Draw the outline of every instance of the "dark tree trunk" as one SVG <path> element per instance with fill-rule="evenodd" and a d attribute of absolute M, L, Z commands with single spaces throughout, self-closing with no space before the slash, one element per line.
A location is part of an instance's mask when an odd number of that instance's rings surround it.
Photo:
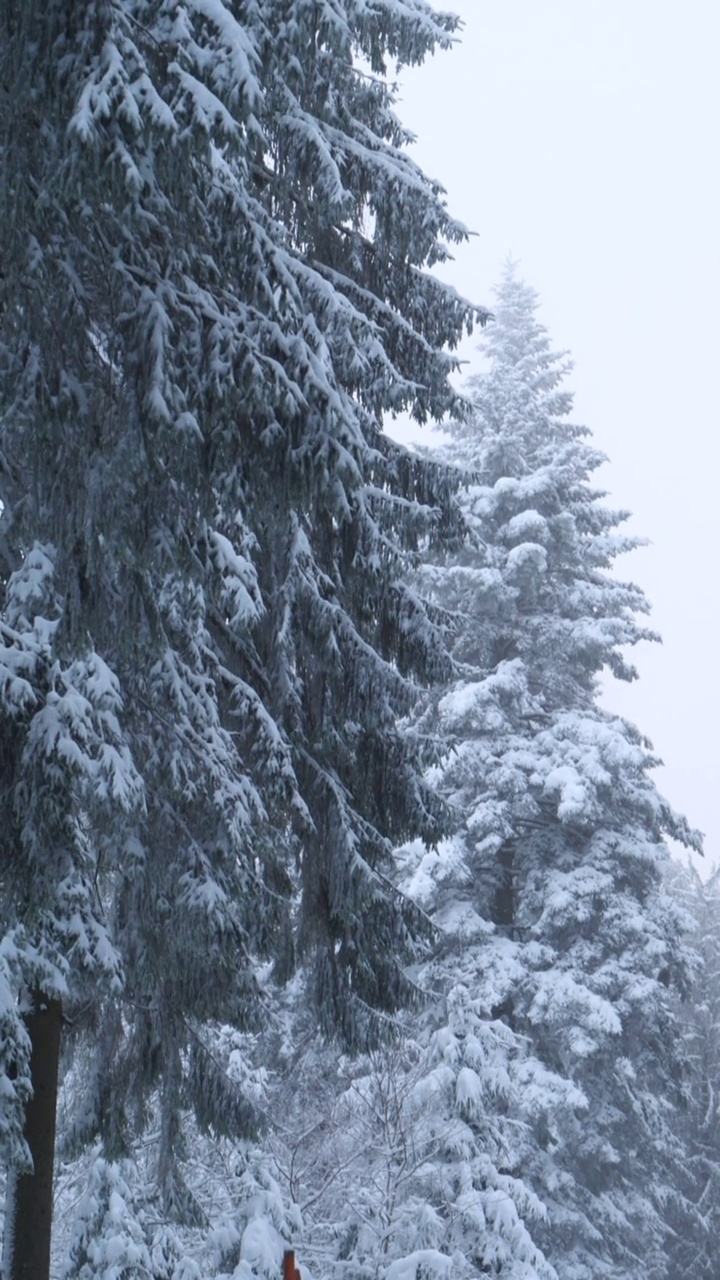
<path fill-rule="evenodd" d="M 491 906 L 491 918 L 494 924 L 502 929 L 511 938 L 515 936 L 516 898 L 515 883 L 515 845 L 513 841 L 507 841 L 500 849 L 497 856 L 497 878 Z M 510 1027 L 515 1027 L 514 1010 L 514 998 L 509 992 L 502 1001 L 491 1009 L 492 1018 L 504 1020 Z"/>
<path fill-rule="evenodd" d="M 26 1108 L 25 1135 L 33 1161 L 33 1173 L 10 1175 L 5 1220 L 5 1247 L 3 1263 L 3 1280 L 49 1280 L 50 1250 L 53 1204 L 53 1175 L 62 1014 L 61 1001 L 35 991 L 32 1000 L 32 1010 L 24 1018 L 31 1042 L 31 1072 L 33 1095 Z"/>
<path fill-rule="evenodd" d="M 514 879 L 515 847 L 513 841 L 508 841 L 501 848 L 497 856 L 498 879 L 491 909 L 491 917 L 494 923 L 505 929 L 512 937 L 515 923 L 515 888 Z"/>

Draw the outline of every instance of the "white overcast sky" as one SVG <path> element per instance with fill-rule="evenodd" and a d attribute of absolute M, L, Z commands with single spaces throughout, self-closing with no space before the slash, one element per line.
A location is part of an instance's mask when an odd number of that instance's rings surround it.
<path fill-rule="evenodd" d="M 717 568 L 720 507 L 720 247 L 720 71 L 720 7 L 715 0 L 459 0 L 440 6 L 461 15 L 465 26 L 455 51 L 438 54 L 423 67 L 401 72 L 399 115 L 418 137 L 414 155 L 425 170 L 447 187 L 450 210 L 476 234 L 441 273 L 471 300 L 492 305 L 491 290 L 508 255 L 520 261 L 521 275 L 541 293 L 541 317 L 557 349 L 569 349 L 574 359 L 575 420 L 586 424 L 610 461 L 600 474 L 613 504 L 633 511 L 629 528 L 652 542 L 620 563 L 623 575 L 641 584 L 653 605 L 652 622 L 665 643 L 637 651 L 640 680 L 630 687 L 614 683 L 605 700 L 649 736 L 665 765 L 656 778 L 670 802 L 706 833 L 706 865 L 720 860 L 720 583 Z M 469 371 L 479 364 L 472 341 L 465 352 Z"/>

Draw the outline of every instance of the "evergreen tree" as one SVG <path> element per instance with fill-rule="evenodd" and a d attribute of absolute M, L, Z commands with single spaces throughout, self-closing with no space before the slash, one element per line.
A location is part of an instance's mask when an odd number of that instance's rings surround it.
<path fill-rule="evenodd" d="M 64 1276 L 69 1280 L 149 1280 L 200 1280 L 200 1271 L 196 1264 L 184 1255 L 181 1245 L 173 1232 L 148 1220 L 153 1216 L 142 1206 L 143 1190 L 131 1161 L 110 1162 L 98 1155 L 92 1165 L 88 1188 L 79 1205 Z"/>
<path fill-rule="evenodd" d="M 98 1057 L 74 1132 L 79 1142 L 101 1133 L 109 1160 L 122 1157 L 156 1087 L 161 1098 L 159 1173 L 167 1214 L 194 1213 L 178 1164 L 181 1108 L 192 1103 L 216 1129 L 257 1127 L 253 1106 L 221 1086 L 204 1029 L 214 1018 L 248 1027 L 263 1014 L 256 958 L 270 957 L 280 978 L 291 970 L 297 947 L 314 957 L 315 997 L 325 1028 L 340 1026 L 349 1043 L 370 1043 L 380 1014 L 393 1012 L 411 993 L 401 962 L 412 951 L 418 927 L 383 873 L 391 846 L 415 834 L 436 837 L 442 809 L 421 777 L 421 744 L 396 728 L 418 685 L 447 670 L 442 633 L 403 572 L 421 537 L 443 540 L 455 533 L 444 471 L 407 455 L 382 437 L 381 414 L 407 408 L 421 421 L 452 408 L 450 347 L 479 314 L 426 272 L 465 231 L 447 213 L 440 190 L 408 158 L 386 62 L 415 63 L 449 42 L 456 23 L 419 0 L 317 5 L 306 0 L 54 0 L 44 4 L 0 3 L 0 220 L 4 229 L 0 281 L 0 401 L 2 805 L 3 924 L 27 930 L 27 990 L 63 996 L 76 1031 L 93 1030 Z M 16 1100 L 26 1087 L 26 1042 L 15 1028 Z M 290 930 L 296 866 L 301 898 L 299 932 Z M 21 1151 L 16 1122 L 9 1119 L 11 1157 Z"/>
<path fill-rule="evenodd" d="M 99 1158 L 94 1164 L 90 1186 L 79 1207 L 77 1226 L 71 1248 L 67 1274 L 82 1280 L 117 1277 L 127 1280 L 139 1280 L 154 1273 L 144 1230 L 137 1216 L 129 1183 L 132 1178 L 132 1168 Z"/>
<path fill-rule="evenodd" d="M 482 1274 L 501 1274 L 519 1280 L 556 1280 L 556 1274 L 533 1241 L 531 1228 L 544 1211 L 538 1197 L 507 1168 L 512 1153 L 522 1141 L 522 1123 L 515 1108 L 518 1094 L 506 1070 L 507 1045 L 513 1038 L 507 1027 L 488 1024 L 467 990 L 456 986 L 449 999 L 444 1027 L 437 999 L 430 999 L 421 1017 L 397 1030 L 397 1040 L 355 1060 L 339 1055 L 333 1046 L 308 1042 L 300 1053 L 279 1057 L 280 1076 L 274 1087 L 276 1124 L 269 1141 L 279 1180 L 302 1214 L 302 1233 L 296 1238 L 314 1275 L 387 1280 L 439 1280 L 452 1276 L 469 1278 Z"/>
<path fill-rule="evenodd" d="M 497 295 L 496 318 L 486 340 L 487 368 L 471 382 L 472 414 L 453 424 L 445 456 L 468 476 L 463 508 L 475 540 L 462 554 L 434 561 L 426 571 L 443 606 L 457 618 L 455 655 L 460 677 L 439 703 L 439 718 L 452 744 L 435 777 L 458 816 L 458 832 L 434 853 L 412 844 L 402 852 L 402 883 L 444 931 L 441 950 L 426 979 L 448 991 L 448 1014 L 463 1000 L 503 1049 L 505 1083 L 497 1091 L 496 1112 L 507 1136 L 504 1172 L 522 1179 L 547 1207 L 532 1233 L 563 1280 L 667 1275 L 668 1215 L 692 1213 L 682 1193 L 682 1150 L 672 1110 L 681 1100 L 682 1045 L 670 992 L 684 989 L 689 967 L 683 913 L 663 887 L 667 836 L 697 848 L 698 838 L 658 795 L 650 774 L 655 761 L 648 744 L 634 727 L 600 707 L 598 678 L 602 670 L 632 680 L 626 648 L 651 635 L 636 619 L 648 609 L 641 592 L 612 574 L 614 559 L 637 543 L 617 530 L 625 515 L 606 508 L 590 479 L 603 459 L 569 418 L 572 398 L 562 386 L 569 362 L 554 353 L 536 315 L 536 297 L 508 266 Z M 460 1036 L 460 1055 L 472 1029 L 467 1025 Z M 453 1014 L 441 1036 L 453 1036 Z"/>

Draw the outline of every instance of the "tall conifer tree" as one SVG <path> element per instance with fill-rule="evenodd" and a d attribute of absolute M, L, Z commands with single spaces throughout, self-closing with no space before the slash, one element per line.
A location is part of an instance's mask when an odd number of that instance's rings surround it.
<path fill-rule="evenodd" d="M 357 1044 L 373 1038 L 377 1013 L 392 1012 L 409 995 L 400 960 L 413 948 L 414 924 L 382 872 L 390 846 L 413 834 L 437 835 L 440 810 L 421 774 L 417 747 L 395 728 L 417 685 L 446 669 L 442 638 L 419 594 L 405 585 L 403 569 L 420 536 L 451 534 L 443 474 L 389 444 L 380 430 L 381 413 L 407 408 L 420 420 L 452 408 L 450 347 L 479 315 L 426 272 L 464 232 L 448 215 L 439 189 L 411 162 L 385 74 L 389 62 L 415 63 L 449 42 L 456 23 L 419 0 L 316 4 L 306 0 L 53 0 L 23 4 L 0 2 L 0 219 L 0 484 L 2 552 L 3 919 L 29 998 L 63 995 L 93 1026 L 99 1054 L 76 1137 L 103 1134 L 108 1159 L 121 1158 L 150 1088 L 161 1088 L 160 1174 L 167 1213 L 194 1213 L 177 1166 L 180 1103 L 195 1102 L 208 1125 L 254 1128 L 253 1107 L 223 1090 L 202 1030 L 212 1018 L 250 1026 L 262 1010 L 254 960 L 265 953 L 287 974 L 298 946 L 314 957 L 315 993 L 323 1021 Z M 27 1083 L 27 1042 L 16 1028 L 9 1152 L 22 1155 L 17 1119 Z M 292 938 L 288 921 L 296 865 L 301 889 L 301 931 Z"/>
<path fill-rule="evenodd" d="M 682 1200 L 682 1152 L 672 1112 L 679 1102 L 682 1043 L 670 992 L 683 989 L 689 971 L 682 913 L 663 886 L 667 836 L 696 847 L 699 839 L 671 810 L 652 783 L 653 754 L 638 730 L 600 705 L 600 674 L 633 679 L 626 648 L 651 635 L 637 618 L 648 610 L 641 591 L 613 574 L 614 559 L 637 544 L 618 530 L 625 516 L 606 507 L 591 477 L 604 458 L 570 420 L 571 397 L 563 385 L 569 361 L 554 352 L 536 314 L 536 297 L 508 265 L 498 292 L 495 320 L 486 338 L 487 368 L 471 382 L 472 413 L 453 425 L 444 458 L 465 470 L 468 485 L 462 504 L 475 541 L 465 551 L 426 568 L 439 599 L 457 619 L 458 680 L 440 701 L 439 717 L 453 744 L 435 778 L 459 817 L 457 834 L 432 854 L 413 846 L 405 851 L 403 884 L 434 916 L 445 940 L 431 972 L 434 985 L 448 988 L 448 1023 L 439 1033 L 446 1059 L 457 1075 L 471 1035 L 476 1047 L 479 1134 L 488 1109 L 505 1137 L 501 1168 L 537 1194 L 548 1212 L 531 1227 L 537 1243 L 563 1280 L 667 1275 L 668 1203 Z"/>

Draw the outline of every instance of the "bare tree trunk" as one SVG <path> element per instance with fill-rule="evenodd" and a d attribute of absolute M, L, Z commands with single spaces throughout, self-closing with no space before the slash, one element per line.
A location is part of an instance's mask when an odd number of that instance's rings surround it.
<path fill-rule="evenodd" d="M 62 1013 L 61 1001 L 35 990 L 32 999 L 32 1009 L 24 1018 L 31 1042 L 31 1072 L 33 1095 L 26 1108 L 24 1133 L 33 1161 L 33 1173 L 10 1174 L 5 1217 L 5 1237 L 3 1263 L 3 1280 L 49 1280 L 53 1197 L 53 1174 Z"/>

